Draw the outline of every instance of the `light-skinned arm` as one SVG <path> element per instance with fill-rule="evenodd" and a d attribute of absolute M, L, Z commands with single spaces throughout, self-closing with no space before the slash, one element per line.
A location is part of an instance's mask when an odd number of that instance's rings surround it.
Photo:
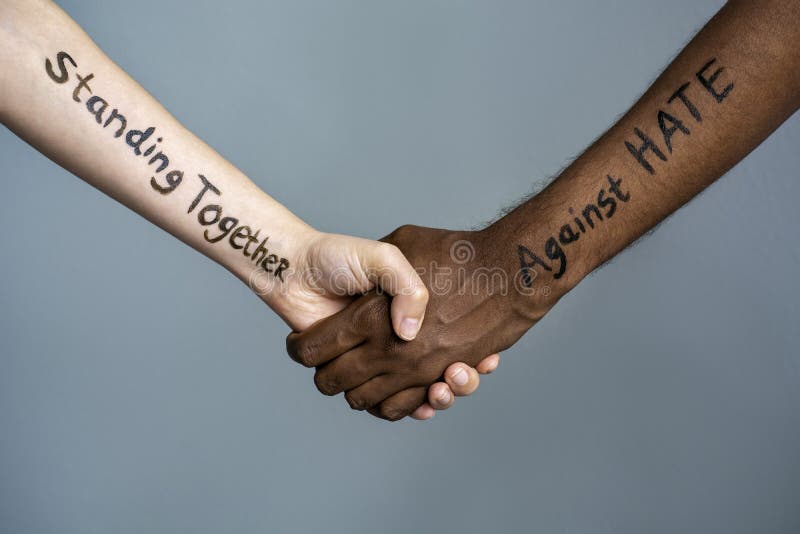
<path fill-rule="evenodd" d="M 0 4 L 0 121 L 49 158 L 226 268 L 249 286 L 295 330 L 301 330 L 344 307 L 355 295 L 377 286 L 393 296 L 391 308 L 393 329 L 406 340 L 414 338 L 422 322 L 428 297 L 426 287 L 396 246 L 360 238 L 322 233 L 310 227 L 260 189 L 239 170 L 184 127 L 124 71 L 109 59 L 66 13 L 49 0 L 6 0 Z M 474 379 L 469 385 L 453 384 L 457 393 L 467 393 L 478 385 Z M 426 404 L 417 414 L 423 419 L 432 415 L 432 408 Z M 486 363 L 496 365 L 496 356 Z"/>

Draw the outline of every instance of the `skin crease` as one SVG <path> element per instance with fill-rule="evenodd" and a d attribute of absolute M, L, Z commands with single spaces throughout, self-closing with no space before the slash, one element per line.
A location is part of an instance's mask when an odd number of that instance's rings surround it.
<path fill-rule="evenodd" d="M 427 293 L 422 282 L 399 251 L 391 245 L 370 240 L 319 232 L 305 224 L 254 184 L 244 174 L 180 124 L 158 102 L 107 57 L 63 10 L 46 0 L 4 0 L 0 7 L 0 121 L 50 159 L 215 261 L 255 290 L 254 281 L 268 282 L 274 291 L 256 291 L 264 302 L 284 319 L 291 328 L 301 330 L 348 305 L 354 297 L 329 291 L 322 294 L 305 290 L 289 271 L 316 269 L 326 281 L 333 272 L 346 277 L 353 296 L 374 288 L 377 282 L 368 274 L 373 270 L 394 272 L 382 289 L 397 296 L 392 300 L 392 323 L 399 334 L 403 317 L 419 318 L 424 315 Z M 477 371 L 467 368 L 468 383 L 440 382 L 431 395 L 431 403 L 422 406 L 416 416 L 423 419 L 433 416 L 433 407 L 444 409 L 453 404 L 454 396 L 472 393 L 478 384 Z M 251 255 L 262 242 L 269 250 L 261 255 L 271 264 L 257 268 Z M 484 372 L 497 366 L 496 355 L 480 366 Z M 452 373 L 464 366 L 456 365 Z"/>
<path fill-rule="evenodd" d="M 609 260 L 728 171 L 794 113 L 800 105 L 800 1 L 766 0 L 756 2 L 735 0 L 726 4 L 684 49 L 638 101 L 613 127 L 597 140 L 550 185 L 486 229 L 478 232 L 458 232 L 406 226 L 389 236 L 417 269 L 432 264 L 466 269 L 465 281 L 438 293 L 427 279 L 431 295 L 425 323 L 414 342 L 403 342 L 391 333 L 386 297 L 371 292 L 337 314 L 286 340 L 291 357 L 318 368 L 314 381 L 324 394 L 344 393 L 351 406 L 393 421 L 413 412 L 425 398 L 425 389 L 456 359 L 476 365 L 481 355 L 508 348 L 586 275 Z M 494 291 L 478 288 L 471 274 L 481 269 L 500 269 L 511 277 L 524 273 L 534 294 Z M 468 241 L 474 248 L 474 257 L 468 263 L 455 265 L 447 250 L 458 241 Z M 615 213 L 600 210 L 606 199 L 597 192 L 610 187 L 612 178 L 619 193 Z M 586 221 L 584 212 L 593 217 L 593 226 Z"/>

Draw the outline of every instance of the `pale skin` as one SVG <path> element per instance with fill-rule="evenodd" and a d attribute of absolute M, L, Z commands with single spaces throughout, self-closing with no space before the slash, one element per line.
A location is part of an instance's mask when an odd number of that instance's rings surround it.
<path fill-rule="evenodd" d="M 111 61 L 64 11 L 48 0 L 3 0 L 0 9 L 0 121 L 50 159 L 227 269 L 248 286 L 295 331 L 302 331 L 318 321 L 344 308 L 355 296 L 378 286 L 392 297 L 391 319 L 396 335 L 413 341 L 424 319 L 429 294 L 418 275 L 396 246 L 371 240 L 319 232 L 309 226 L 259 188 L 250 179 L 182 125 L 126 73 Z M 449 408 L 456 396 L 471 394 L 479 384 L 478 374 L 494 371 L 500 358 L 494 353 L 471 367 L 459 362 L 443 370 L 444 381 L 431 385 L 428 402 L 421 404 L 412 415 L 418 419 L 428 419 L 438 410 Z M 153 126 L 152 134 L 136 148 L 137 135 L 127 138 L 132 129 L 141 133 Z M 302 277 L 310 271 L 319 275 L 313 288 Z M 159 152 L 165 157 L 151 161 Z"/>

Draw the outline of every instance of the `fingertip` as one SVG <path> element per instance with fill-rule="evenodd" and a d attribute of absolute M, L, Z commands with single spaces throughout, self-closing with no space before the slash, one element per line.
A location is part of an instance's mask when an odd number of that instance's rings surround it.
<path fill-rule="evenodd" d="M 428 420 L 434 417 L 435 411 L 433 407 L 426 403 L 420 406 L 410 415 L 413 419 L 420 420 Z"/>
<path fill-rule="evenodd" d="M 473 368 L 463 363 L 458 362 L 447 368 L 444 375 L 446 381 L 453 393 L 457 396 L 464 396 L 472 394 L 479 386 L 480 380 L 478 372 Z"/>
<path fill-rule="evenodd" d="M 415 338 L 423 320 L 429 297 L 428 291 L 419 275 L 399 248 L 393 244 L 384 242 L 379 243 L 371 242 L 362 257 L 361 264 L 363 271 L 371 282 L 393 297 L 391 305 L 391 316 L 393 329 L 400 338 L 409 341 Z"/>
<path fill-rule="evenodd" d="M 500 355 L 496 353 L 486 357 L 484 360 L 483 360 L 476 366 L 476 370 L 481 374 L 489 374 L 495 371 L 499 365 L 500 361 Z"/>
<path fill-rule="evenodd" d="M 437 382 L 430 387 L 428 391 L 428 401 L 431 407 L 436 410 L 445 410 L 452 406 L 455 400 L 453 393 L 448 385 L 443 382 Z"/>
<path fill-rule="evenodd" d="M 402 339 L 406 341 L 412 341 L 417 335 L 421 326 L 421 320 L 411 317 L 405 317 L 399 320 L 399 325 L 394 328 L 397 335 Z"/>
<path fill-rule="evenodd" d="M 428 300 L 428 293 L 424 285 L 419 285 L 407 294 L 402 291 L 393 297 L 391 305 L 391 312 L 393 328 L 397 335 L 402 339 L 409 341 L 415 339 L 422 325 Z"/>

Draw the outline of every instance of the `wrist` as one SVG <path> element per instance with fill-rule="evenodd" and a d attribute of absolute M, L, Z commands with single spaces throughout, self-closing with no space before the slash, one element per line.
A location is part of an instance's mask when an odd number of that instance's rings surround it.
<path fill-rule="evenodd" d="M 557 298 L 553 299 L 552 288 L 537 281 L 529 287 L 524 284 L 518 266 L 509 252 L 509 237 L 496 224 L 481 230 L 451 232 L 444 244 L 453 270 L 451 278 L 453 289 L 475 297 L 493 310 L 492 314 L 502 317 L 507 336 L 515 340 L 534 325 L 552 306 Z M 435 278 L 424 281 L 430 286 Z M 435 294 L 437 288 L 429 287 Z M 496 350 L 504 350 L 501 346 Z"/>
<path fill-rule="evenodd" d="M 231 229 L 225 238 L 228 246 L 224 246 L 225 254 L 218 260 L 270 306 L 284 295 L 294 279 L 296 273 L 304 265 L 307 247 L 320 233 L 297 217 L 275 201 L 259 191 L 260 194 L 248 194 L 237 207 L 247 224 L 241 224 Z"/>
<path fill-rule="evenodd" d="M 509 282 L 509 304 L 517 313 L 525 316 L 534 322 L 538 321 L 565 295 L 570 291 L 586 276 L 600 264 L 596 250 L 588 240 L 570 246 L 568 250 L 559 242 L 557 232 L 560 210 L 558 215 L 552 214 L 535 198 L 529 201 L 530 212 L 537 214 L 534 221 L 521 221 L 518 213 L 513 212 L 478 232 L 480 242 L 485 243 L 484 248 L 489 251 L 489 258 L 486 262 L 487 266 L 500 267 Z"/>

